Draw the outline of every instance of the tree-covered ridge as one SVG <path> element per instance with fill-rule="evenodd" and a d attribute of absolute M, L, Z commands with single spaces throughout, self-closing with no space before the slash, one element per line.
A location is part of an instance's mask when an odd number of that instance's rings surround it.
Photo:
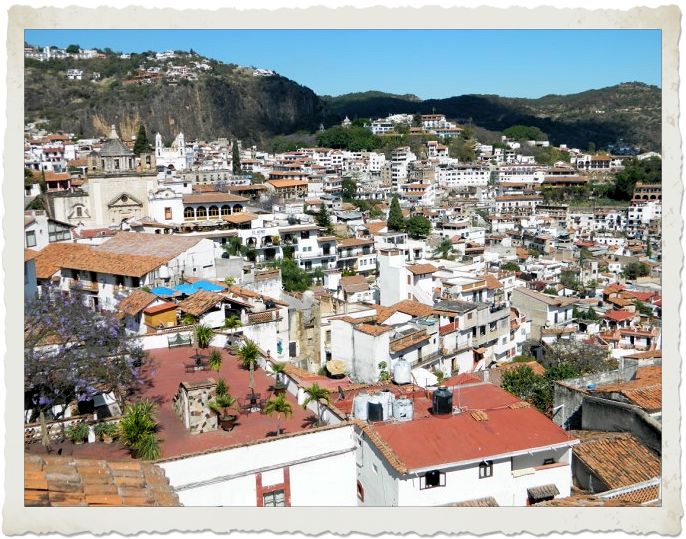
<path fill-rule="evenodd" d="M 235 137 L 250 143 L 267 143 L 272 137 L 298 134 L 297 141 L 312 141 L 314 133 L 322 122 L 327 127 L 338 126 L 346 115 L 360 128 L 359 120 L 380 117 L 395 113 L 424 114 L 441 113 L 461 124 L 497 132 L 519 125 L 540 129 L 554 145 L 563 143 L 585 149 L 592 145 L 603 148 L 621 139 L 642 149 L 659 151 L 661 146 L 661 89 L 635 82 L 568 95 L 550 95 L 535 99 L 510 98 L 491 95 L 463 95 L 442 99 L 421 100 L 415 95 L 399 95 L 376 91 L 353 93 L 340 96 L 318 96 L 310 89 L 279 75 L 255 77 L 253 68 L 224 63 L 189 52 L 177 51 L 176 58 L 159 60 L 151 50 L 124 58 L 105 48 L 103 57 L 88 59 L 66 58 L 43 62 L 25 58 L 25 116 L 27 121 L 45 121 L 48 128 L 90 136 L 103 136 L 103 127 L 115 122 L 127 138 L 134 135 L 141 121 L 145 124 L 149 134 L 160 131 L 165 139 L 172 139 L 180 129 L 190 138 Z M 196 69 L 197 80 L 168 81 L 164 76 L 147 84 L 130 83 L 140 69 L 159 68 L 163 71 L 170 65 L 193 67 L 197 62 L 210 66 L 210 70 Z M 84 70 L 83 80 L 66 80 L 67 69 Z M 290 148 L 294 141 L 282 138 L 277 145 Z M 90 80 L 94 72 L 101 74 L 99 81 Z"/>

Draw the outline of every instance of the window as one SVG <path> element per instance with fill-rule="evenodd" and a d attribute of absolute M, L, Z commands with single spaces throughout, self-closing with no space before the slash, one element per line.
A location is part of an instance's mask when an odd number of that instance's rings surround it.
<path fill-rule="evenodd" d="M 364 489 L 360 481 L 357 481 L 357 493 L 358 499 L 363 502 L 364 502 Z"/>
<path fill-rule="evenodd" d="M 83 211 L 83 207 L 81 206 L 76 206 L 76 216 L 78 217 L 82 217 Z"/>
<path fill-rule="evenodd" d="M 446 485 L 446 477 L 445 473 L 438 470 L 433 470 L 428 472 L 420 478 L 420 488 L 421 490 L 439 487 L 442 487 Z"/>
<path fill-rule="evenodd" d="M 120 168 L 120 164 L 119 159 L 114 159 L 114 169 L 117 170 Z"/>
<path fill-rule="evenodd" d="M 164 210 L 165 216 L 165 220 L 171 220 L 172 218 L 172 208 L 170 207 L 165 207 Z"/>
<path fill-rule="evenodd" d="M 125 282 L 125 277 L 121 275 L 116 275 L 115 278 L 117 287 L 118 286 L 124 286 Z"/>
<path fill-rule="evenodd" d="M 285 507 L 285 490 L 282 489 L 263 494 L 263 507 Z"/>
<path fill-rule="evenodd" d="M 543 465 L 547 465 L 554 464 L 555 462 L 554 458 L 547 458 L 543 461 Z"/>
<path fill-rule="evenodd" d="M 35 231 L 27 231 L 25 235 L 26 237 L 26 247 L 30 248 L 31 247 L 35 247 L 36 245 L 36 236 Z"/>
<path fill-rule="evenodd" d="M 493 473 L 493 465 L 492 461 L 485 461 L 479 464 L 479 478 L 485 478 L 492 477 Z"/>

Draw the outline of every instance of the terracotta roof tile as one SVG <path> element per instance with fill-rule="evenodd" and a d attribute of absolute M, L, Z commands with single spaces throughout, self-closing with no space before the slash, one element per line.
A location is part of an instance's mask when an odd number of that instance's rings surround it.
<path fill-rule="evenodd" d="M 147 306 L 158 298 L 154 295 L 141 289 L 136 289 L 119 303 L 119 312 L 128 316 L 135 316 L 147 307 Z"/>
<path fill-rule="evenodd" d="M 200 290 L 178 303 L 178 308 L 182 311 L 197 317 L 200 316 L 219 303 L 225 298 L 222 295 L 212 292 L 204 290 Z"/>
<path fill-rule="evenodd" d="M 220 192 L 206 192 L 208 193 L 187 194 L 183 195 L 183 203 L 186 204 L 215 203 L 235 203 L 248 202 L 247 198 L 236 195 Z"/>
<path fill-rule="evenodd" d="M 661 460 L 646 447 L 629 434 L 623 433 L 607 436 L 602 436 L 597 439 L 585 441 L 573 448 L 574 456 L 580 460 L 588 469 L 610 489 L 627 486 L 661 476 Z"/>
<path fill-rule="evenodd" d="M 344 238 L 346 239 L 339 240 L 337 246 L 339 248 L 347 248 L 360 246 L 367 245 L 374 245 L 374 239 L 354 238 Z"/>
<path fill-rule="evenodd" d="M 432 264 L 427 263 L 425 264 L 417 264 L 407 265 L 406 267 L 409 271 L 415 275 L 419 275 L 433 273 L 439 270 L 438 268 Z"/>
<path fill-rule="evenodd" d="M 177 496 L 169 485 L 163 471 L 153 464 L 136 461 L 122 463 L 99 460 L 76 459 L 68 457 L 25 455 L 24 502 L 26 506 L 179 506 L 180 504 Z"/>

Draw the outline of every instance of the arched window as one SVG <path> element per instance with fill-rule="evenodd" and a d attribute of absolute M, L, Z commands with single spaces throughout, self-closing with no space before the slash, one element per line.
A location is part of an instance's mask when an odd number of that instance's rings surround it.
<path fill-rule="evenodd" d="M 192 207 L 186 207 L 184 210 L 184 219 L 187 220 L 194 220 L 195 218 L 195 213 Z"/>
<path fill-rule="evenodd" d="M 237 213 L 241 212 L 243 208 L 242 205 L 238 204 L 237 204 L 233 206 L 233 213 Z"/>
<path fill-rule="evenodd" d="M 227 205 L 223 205 L 221 208 L 221 215 L 223 216 L 227 216 L 231 214 L 231 210 L 230 206 Z"/>
<path fill-rule="evenodd" d="M 203 206 L 199 206 L 196 210 L 196 215 L 197 219 L 206 219 L 207 217 L 207 211 L 205 207 Z"/>
<path fill-rule="evenodd" d="M 209 217 L 211 218 L 215 218 L 219 216 L 219 209 L 218 207 L 213 205 L 209 207 Z"/>

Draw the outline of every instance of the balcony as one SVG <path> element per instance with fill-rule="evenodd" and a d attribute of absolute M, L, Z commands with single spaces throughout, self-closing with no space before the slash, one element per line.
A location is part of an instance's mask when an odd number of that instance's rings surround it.
<path fill-rule="evenodd" d="M 68 286 L 71 290 L 78 291 L 98 292 L 99 288 L 97 282 L 81 280 L 74 279 L 70 279 Z"/>

